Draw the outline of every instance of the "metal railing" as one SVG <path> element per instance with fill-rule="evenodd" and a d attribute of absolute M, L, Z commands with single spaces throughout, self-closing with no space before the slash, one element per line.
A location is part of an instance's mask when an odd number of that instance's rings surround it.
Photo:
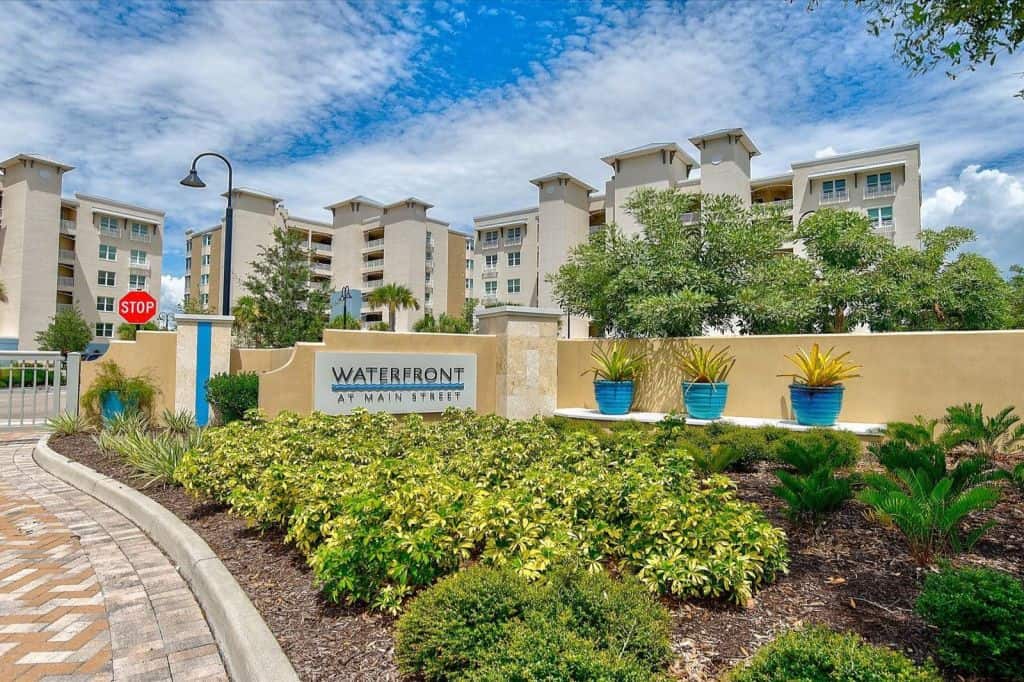
<path fill-rule="evenodd" d="M 128 235 L 129 240 L 134 241 L 145 243 L 152 243 L 152 233 L 148 232 L 144 233 L 137 233 L 130 230 Z"/>
<path fill-rule="evenodd" d="M 794 205 L 792 197 L 787 199 L 775 200 L 774 201 L 757 203 L 753 204 L 753 207 L 764 210 L 771 209 L 792 210 Z"/>
<path fill-rule="evenodd" d="M 893 184 L 888 183 L 874 186 L 865 186 L 864 193 L 864 198 L 867 199 L 890 197 L 895 196 L 895 189 Z"/>
<path fill-rule="evenodd" d="M 895 236 L 895 228 L 893 220 L 881 220 L 874 226 L 873 230 L 875 234 L 888 238 L 890 240 L 894 240 Z"/>
<path fill-rule="evenodd" d="M 368 240 L 363 247 L 364 250 L 383 248 L 384 246 L 384 238 L 378 238 L 376 239 Z"/>
<path fill-rule="evenodd" d="M 834 190 L 832 191 L 823 191 L 821 195 L 820 204 L 825 205 L 845 202 L 849 201 L 849 195 L 847 190 Z"/>
<path fill-rule="evenodd" d="M 151 267 L 149 260 L 141 262 L 135 261 L 131 261 L 129 265 L 131 269 L 136 269 L 148 271 L 152 268 Z"/>
<path fill-rule="evenodd" d="M 518 245 L 522 244 L 523 239 L 521 235 L 519 236 L 509 236 L 505 238 L 504 242 L 506 246 L 511 246 Z"/>
<path fill-rule="evenodd" d="M 478 242 L 481 248 L 485 249 L 496 248 L 498 247 L 500 242 L 497 238 L 492 240 L 483 240 Z"/>
<path fill-rule="evenodd" d="M 485 268 L 481 274 L 482 279 L 494 279 L 498 277 L 498 272 L 496 268 Z"/>
<path fill-rule="evenodd" d="M 58 276 L 57 281 L 58 288 L 73 289 L 75 284 L 75 277 Z"/>
<path fill-rule="evenodd" d="M 101 235 L 119 238 L 123 235 L 120 227 L 109 227 L 101 225 L 99 228 L 99 231 Z"/>
<path fill-rule="evenodd" d="M 59 262 L 74 263 L 75 259 L 75 253 L 73 250 L 65 249 L 59 249 L 58 256 Z"/>
<path fill-rule="evenodd" d="M 362 271 L 365 272 L 381 270 L 384 268 L 385 261 L 382 257 L 381 259 L 376 259 L 368 260 L 364 261 L 362 267 Z"/>
<path fill-rule="evenodd" d="M 58 352 L 22 351 L 0 351 L 0 428 L 38 427 L 45 424 L 47 420 L 64 412 L 77 415 L 79 397 L 80 353 L 71 353 L 65 358 Z"/>
<path fill-rule="evenodd" d="M 60 224 L 60 233 L 72 236 L 76 235 L 77 231 L 77 226 L 75 221 L 66 219 L 61 219 Z"/>
<path fill-rule="evenodd" d="M 380 279 L 375 281 L 365 281 L 362 286 L 362 290 L 367 291 L 373 290 L 383 285 L 383 283 Z"/>
<path fill-rule="evenodd" d="M 56 303 L 56 312 L 60 313 L 69 311 L 74 309 L 74 305 L 69 303 Z"/>

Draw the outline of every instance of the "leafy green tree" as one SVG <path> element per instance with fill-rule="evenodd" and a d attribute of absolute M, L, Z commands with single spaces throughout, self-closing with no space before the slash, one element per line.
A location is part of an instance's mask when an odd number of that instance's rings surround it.
<path fill-rule="evenodd" d="M 389 326 L 391 331 L 395 331 L 396 321 L 396 312 L 400 309 L 412 309 L 419 310 L 419 304 L 410 290 L 404 286 L 392 283 L 383 285 L 373 290 L 365 299 L 368 305 L 375 307 L 387 307 L 389 314 Z"/>
<path fill-rule="evenodd" d="M 57 312 L 50 322 L 47 328 L 37 333 L 35 339 L 41 350 L 50 351 L 58 351 L 65 355 L 71 352 L 83 352 L 93 338 L 93 330 L 76 306 L 68 309 Z"/>
<path fill-rule="evenodd" d="M 1024 268 L 1020 265 L 1014 265 L 1010 267 L 1011 276 L 1008 281 L 1009 293 L 1009 315 L 1008 326 L 1015 329 L 1019 329 L 1024 328 Z"/>
<path fill-rule="evenodd" d="M 261 246 L 257 259 L 251 262 L 251 272 L 243 282 L 256 314 L 245 325 L 245 332 L 255 344 L 261 347 L 286 347 L 302 341 L 320 341 L 326 323 L 329 306 L 329 294 L 325 289 L 311 284 L 308 257 L 302 247 L 304 242 L 299 234 L 286 227 L 273 230 L 271 245 Z"/>
<path fill-rule="evenodd" d="M 441 313 L 439 317 L 435 318 L 432 314 L 427 314 L 413 325 L 413 332 L 436 333 L 465 334 L 471 333 L 472 329 L 471 323 L 467 323 L 464 316 L 451 316 L 445 313 Z"/>
<path fill-rule="evenodd" d="M 262 345 L 260 339 L 255 336 L 259 328 L 256 322 L 259 316 L 256 300 L 251 295 L 245 295 L 238 298 L 232 311 L 234 319 L 233 332 L 241 345 L 249 347 L 258 347 Z"/>
<path fill-rule="evenodd" d="M 203 306 L 199 300 L 195 298 L 189 298 L 179 303 L 178 308 L 179 312 L 186 314 L 216 314 L 216 311 L 210 306 Z"/>
<path fill-rule="evenodd" d="M 728 328 L 733 324 L 740 309 L 736 302 L 740 291 L 758 280 L 770 279 L 775 270 L 792 267 L 778 253 L 784 242 L 792 237 L 792 225 L 777 211 L 747 210 L 735 196 L 697 196 L 673 190 L 658 191 L 646 188 L 638 190 L 627 203 L 627 209 L 644 228 L 642 234 L 626 236 L 613 225 L 593 235 L 589 241 L 574 248 L 567 263 L 549 277 L 561 308 L 574 315 L 589 316 L 605 333 L 635 336 L 687 336 L 700 334 L 705 327 Z M 697 224 L 683 224 L 681 216 L 700 206 L 700 218 Z"/>
<path fill-rule="evenodd" d="M 999 55 L 1013 53 L 1024 40 L 1024 3 L 1020 0 L 851 0 L 853 4 L 869 13 L 868 28 L 875 36 L 891 31 L 895 38 L 894 55 L 914 73 L 924 73 L 944 62 L 947 66 L 947 75 L 954 79 L 960 69 L 973 70 L 981 64 L 994 65 Z M 824 0 L 810 0 L 809 8 L 829 4 Z M 1024 89 L 1015 96 L 1024 97 Z"/>
<path fill-rule="evenodd" d="M 155 331 L 159 330 L 158 326 L 152 322 L 148 322 L 140 326 L 140 329 L 137 329 L 136 325 L 128 323 L 123 323 L 119 325 L 116 331 L 118 338 L 125 341 L 132 341 L 136 340 L 136 332 L 139 330 L 146 331 Z"/>
<path fill-rule="evenodd" d="M 350 314 L 351 315 L 339 315 L 332 318 L 327 327 L 331 329 L 352 330 L 359 330 L 362 328 L 359 319 Z"/>

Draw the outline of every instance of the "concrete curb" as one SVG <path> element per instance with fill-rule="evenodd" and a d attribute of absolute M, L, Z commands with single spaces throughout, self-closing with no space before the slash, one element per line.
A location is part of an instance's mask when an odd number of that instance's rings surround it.
<path fill-rule="evenodd" d="M 180 574 L 184 577 L 205 613 L 231 678 L 239 682 L 296 682 L 300 679 L 271 631 L 239 585 L 203 539 L 170 511 L 134 489 L 54 452 L 48 445 L 48 436 L 43 436 L 36 446 L 32 457 L 42 469 L 116 510 L 143 530 L 175 563 Z"/>

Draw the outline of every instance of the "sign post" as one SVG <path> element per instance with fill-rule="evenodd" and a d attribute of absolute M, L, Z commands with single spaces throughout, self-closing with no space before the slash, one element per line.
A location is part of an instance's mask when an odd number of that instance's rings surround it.
<path fill-rule="evenodd" d="M 156 315 L 158 306 L 157 301 L 146 291 L 131 291 L 118 301 L 118 313 L 126 322 L 136 325 L 136 331 L 142 325 L 148 322 Z"/>

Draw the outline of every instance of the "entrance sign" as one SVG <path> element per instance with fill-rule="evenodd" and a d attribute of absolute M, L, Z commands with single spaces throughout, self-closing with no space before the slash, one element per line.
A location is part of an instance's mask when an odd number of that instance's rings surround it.
<path fill-rule="evenodd" d="M 367 353 L 351 352 L 316 352 L 314 363 L 314 409 L 329 414 L 348 414 L 360 407 L 372 412 L 386 412 L 395 414 L 444 412 L 447 408 L 476 409 L 476 354 Z"/>
<path fill-rule="evenodd" d="M 156 300 L 146 291 L 131 291 L 119 300 L 117 309 L 120 316 L 127 322 L 131 324 L 144 324 L 152 319 L 156 314 L 158 305 Z"/>

